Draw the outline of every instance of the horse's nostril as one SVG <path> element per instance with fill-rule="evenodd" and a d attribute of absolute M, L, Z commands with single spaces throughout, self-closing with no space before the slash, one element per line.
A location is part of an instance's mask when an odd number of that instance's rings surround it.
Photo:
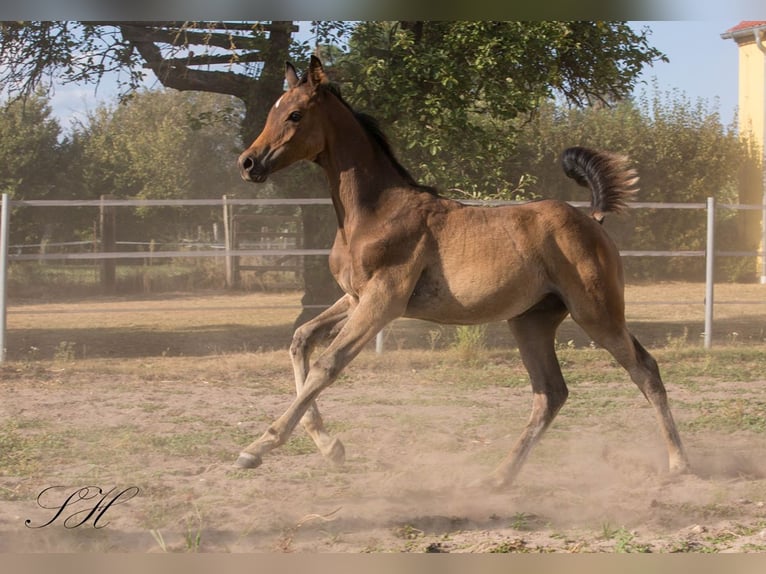
<path fill-rule="evenodd" d="M 243 153 L 238 159 L 238 164 L 241 176 L 244 181 L 253 182 L 264 182 L 267 176 L 267 170 L 256 154 L 248 151 Z"/>

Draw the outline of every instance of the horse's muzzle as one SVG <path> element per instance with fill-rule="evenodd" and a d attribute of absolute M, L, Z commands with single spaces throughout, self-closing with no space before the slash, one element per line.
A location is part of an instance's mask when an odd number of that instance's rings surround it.
<path fill-rule="evenodd" d="M 240 173 L 243 180 L 253 182 L 260 183 L 265 182 L 269 174 L 269 170 L 266 167 L 263 162 L 259 161 L 251 152 L 247 151 L 240 155 L 238 162 Z"/>

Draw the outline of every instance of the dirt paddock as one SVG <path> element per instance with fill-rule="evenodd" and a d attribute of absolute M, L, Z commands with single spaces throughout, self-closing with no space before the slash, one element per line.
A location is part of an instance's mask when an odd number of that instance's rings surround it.
<path fill-rule="evenodd" d="M 512 344 L 500 349 L 490 328 L 485 346 L 460 353 L 450 332 L 400 325 L 387 334 L 387 352 L 365 351 L 318 400 L 328 426 L 346 444 L 347 464 L 337 468 L 324 461 L 301 429 L 256 470 L 238 470 L 232 464 L 239 452 L 288 406 L 294 391 L 286 348 L 291 330 L 284 311 L 226 311 L 233 299 L 219 295 L 200 300 L 153 301 L 106 301 L 101 312 L 77 312 L 76 304 L 18 305 L 9 317 L 9 361 L 0 367 L 0 548 L 4 552 L 404 552 L 481 553 L 764 552 L 766 548 L 766 347 L 763 337 L 763 310 L 731 319 L 731 334 L 709 353 L 700 349 L 695 323 L 660 310 L 661 320 L 642 307 L 633 320 L 644 329 L 663 376 L 695 473 L 674 478 L 665 473 L 665 454 L 651 408 L 605 352 L 586 345 L 573 326 L 564 326 L 559 352 L 571 397 L 512 487 L 501 493 L 480 492 L 467 485 L 491 470 L 509 449 L 526 421 L 531 404 L 529 383 Z M 210 320 L 197 320 L 218 306 Z M 151 310 L 130 313 L 130 305 Z M 160 311 L 161 305 L 187 311 Z"/>

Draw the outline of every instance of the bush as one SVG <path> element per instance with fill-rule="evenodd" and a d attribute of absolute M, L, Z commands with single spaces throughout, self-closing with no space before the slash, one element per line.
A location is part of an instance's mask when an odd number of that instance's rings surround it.
<path fill-rule="evenodd" d="M 758 160 L 753 150 L 740 140 L 733 126 L 722 126 L 719 114 L 700 101 L 694 104 L 677 92 L 661 95 L 655 91 L 654 96 L 640 101 L 624 101 L 611 108 L 566 109 L 552 104 L 544 106 L 536 120 L 525 127 L 516 156 L 516 172 L 529 172 L 534 178 L 529 190 L 534 196 L 576 201 L 586 200 L 587 194 L 563 174 L 559 164 L 560 153 L 567 147 L 579 145 L 608 150 L 629 155 L 640 174 L 638 202 L 657 202 L 704 203 L 710 195 L 719 203 L 758 203 L 760 184 L 752 174 L 758 171 Z M 705 210 L 637 209 L 629 211 L 627 215 L 607 218 L 606 227 L 621 249 L 640 250 L 705 250 L 706 217 Z M 703 279 L 705 262 L 699 258 L 633 257 L 625 260 L 626 271 L 630 277 L 655 280 L 666 279 Z M 758 221 L 751 213 L 717 210 L 716 248 L 728 250 L 755 250 L 758 242 Z M 719 280 L 740 280 L 754 278 L 755 265 L 754 259 L 729 261 L 719 266 Z"/>

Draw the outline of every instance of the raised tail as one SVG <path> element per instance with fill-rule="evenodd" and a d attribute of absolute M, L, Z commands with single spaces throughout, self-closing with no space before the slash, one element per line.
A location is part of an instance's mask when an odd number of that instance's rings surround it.
<path fill-rule="evenodd" d="M 591 215 L 597 222 L 602 222 L 607 213 L 624 211 L 628 206 L 626 202 L 639 190 L 636 186 L 639 178 L 636 170 L 630 167 L 627 156 L 606 152 L 598 151 L 583 147 L 571 147 L 564 151 L 562 157 L 562 166 L 566 175 L 576 181 L 579 185 L 589 188 L 592 194 L 591 207 Z"/>

